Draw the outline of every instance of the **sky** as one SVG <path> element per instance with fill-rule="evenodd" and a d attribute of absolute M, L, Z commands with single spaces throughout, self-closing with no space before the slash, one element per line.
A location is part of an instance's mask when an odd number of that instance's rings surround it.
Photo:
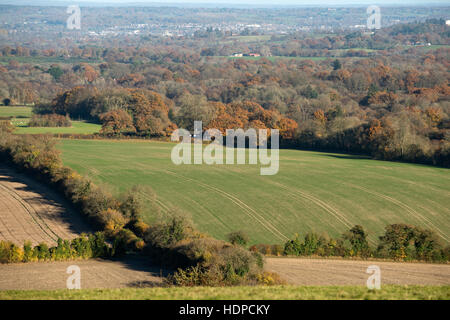
<path fill-rule="evenodd" d="M 254 5 L 275 6 L 279 5 L 283 6 L 308 5 L 320 6 L 335 5 L 393 5 L 397 6 L 420 5 L 428 5 L 431 3 L 441 5 L 450 5 L 450 0 L 365 0 L 0 0 L 0 4 L 55 4 L 67 5 L 68 3 L 73 4 L 85 5 L 94 4 L 120 4 L 124 5 L 143 4 L 176 4 L 190 4 L 194 3 L 199 4 L 213 4 L 217 3 L 230 5 L 234 4 L 241 5 L 245 4 Z"/>

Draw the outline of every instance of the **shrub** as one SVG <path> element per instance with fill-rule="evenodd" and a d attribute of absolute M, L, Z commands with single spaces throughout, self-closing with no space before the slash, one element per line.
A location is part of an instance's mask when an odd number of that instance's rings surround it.
<path fill-rule="evenodd" d="M 12 125 L 10 120 L 0 120 L 0 135 L 10 133 L 12 133 L 15 129 L 16 128 Z"/>
<path fill-rule="evenodd" d="M 426 230 L 416 227 L 413 232 L 414 233 L 414 237 L 415 259 L 422 260 L 431 261 L 433 260 L 438 261 L 442 259 L 442 251 L 441 253 L 442 246 L 438 238 L 434 232 L 429 230 Z"/>
<path fill-rule="evenodd" d="M 276 244 L 274 245 L 272 245 L 271 250 L 272 254 L 276 256 L 280 256 L 283 255 L 284 248 L 283 247 L 283 246 Z"/>
<path fill-rule="evenodd" d="M 143 238 L 149 229 L 150 227 L 148 224 L 139 219 L 137 220 L 132 222 L 132 223 L 129 227 L 136 235 L 142 238 Z"/>
<path fill-rule="evenodd" d="M 367 257 L 371 255 L 367 238 L 367 234 L 364 230 L 362 226 L 358 225 L 353 226 L 348 232 L 343 235 L 343 239 L 348 240 L 351 245 L 351 256 L 358 256 Z"/>
<path fill-rule="evenodd" d="M 93 235 L 89 235 L 89 240 L 92 252 L 92 256 L 95 257 L 105 257 L 109 255 L 109 248 L 106 243 L 106 238 L 104 233 L 100 232 L 97 232 Z"/>
<path fill-rule="evenodd" d="M 70 120 L 69 116 L 65 116 L 56 114 L 47 114 L 43 115 L 33 115 L 28 124 L 29 127 L 70 127 L 72 124 Z"/>
<path fill-rule="evenodd" d="M 300 252 L 301 255 L 312 255 L 317 253 L 319 248 L 321 244 L 318 235 L 314 233 L 309 233 L 305 235 L 303 246 L 302 244 Z"/>
<path fill-rule="evenodd" d="M 0 241 L 0 262 L 3 263 L 29 262 L 36 261 L 61 261 L 81 258 L 82 259 L 101 257 L 107 257 L 111 254 L 108 246 L 106 242 L 105 235 L 101 232 L 97 232 L 88 236 L 84 235 L 71 241 L 59 239 L 57 241 L 57 245 L 49 248 L 46 243 L 41 243 L 33 248 L 30 241 L 24 241 L 23 249 L 10 242 Z"/>
<path fill-rule="evenodd" d="M 285 254 L 285 249 L 282 245 L 274 244 L 276 245 L 264 244 L 258 244 L 251 246 L 249 249 L 251 252 L 260 253 L 264 255 L 271 255 L 280 256 Z"/>
<path fill-rule="evenodd" d="M 284 254 L 287 255 L 299 255 L 302 250 L 302 244 L 299 239 L 297 234 L 294 240 L 289 240 L 285 243 L 284 250 Z"/>
<path fill-rule="evenodd" d="M 34 251 L 33 256 L 37 257 L 37 259 L 41 261 L 45 261 L 50 260 L 50 253 L 48 245 L 45 243 L 40 243 L 39 245 L 35 247 L 33 251 Z"/>
<path fill-rule="evenodd" d="M 380 244 L 378 248 L 378 252 L 383 252 L 383 250 L 387 250 L 386 254 L 391 258 L 398 260 L 400 259 L 403 260 L 411 256 L 412 246 L 411 247 L 414 237 L 414 227 L 404 224 L 394 224 L 386 226 L 384 235 L 380 237 Z"/>
<path fill-rule="evenodd" d="M 118 232 L 126 225 L 127 221 L 120 211 L 119 213 L 119 211 L 109 208 L 108 209 L 101 212 L 99 216 L 99 218 L 104 226 L 105 231 L 110 235 L 113 235 Z"/>
<path fill-rule="evenodd" d="M 167 278 L 167 283 L 175 285 L 190 286 L 197 286 L 195 285 L 208 286 L 235 285 L 249 283 L 257 278 L 257 274 L 261 272 L 262 261 L 262 257 L 251 253 L 241 247 L 231 246 L 217 240 L 210 240 L 215 244 L 210 246 L 210 250 L 213 246 L 216 249 L 209 251 L 209 254 L 204 253 L 200 255 L 208 258 L 200 261 L 195 265 L 183 269 L 179 269 Z M 215 246 L 220 243 L 222 245 Z"/>
<path fill-rule="evenodd" d="M 227 236 L 228 241 L 234 245 L 246 246 L 248 244 L 249 240 L 249 236 L 243 231 L 238 231 L 230 233 Z"/>
<path fill-rule="evenodd" d="M 167 284 L 181 286 L 204 286 L 210 284 L 208 273 L 204 270 L 198 265 L 183 269 L 179 268 L 176 272 L 166 278 L 165 281 Z"/>
<path fill-rule="evenodd" d="M 22 261 L 24 257 L 24 253 L 23 249 L 17 246 L 13 243 L 9 241 L 0 241 L 0 263 L 11 263 L 20 262 Z"/>
<path fill-rule="evenodd" d="M 137 249 L 136 248 L 136 243 L 142 241 L 142 239 L 138 238 L 131 230 L 123 228 L 116 235 L 114 242 L 113 249 L 114 255 L 120 255 L 125 253 L 129 250 Z"/>
<path fill-rule="evenodd" d="M 33 250 L 32 245 L 30 241 L 25 241 L 23 248 L 24 252 L 24 256 L 23 261 L 26 262 L 30 262 L 35 261 L 33 255 Z"/>
<path fill-rule="evenodd" d="M 263 272 L 256 275 L 256 280 L 259 285 L 263 285 L 267 286 L 274 285 L 281 285 L 286 283 L 280 278 L 280 277 L 277 273 L 266 271 Z"/>
<path fill-rule="evenodd" d="M 168 247 L 188 237 L 188 236 L 192 231 L 191 223 L 185 218 L 180 216 L 176 216 L 171 218 L 168 222 L 156 224 L 156 225 L 149 227 L 146 236 L 146 240 L 152 244 L 153 246 L 163 248 Z"/>
<path fill-rule="evenodd" d="M 144 191 L 139 188 L 135 186 L 121 197 L 120 211 L 124 214 L 123 215 L 131 220 L 136 221 L 141 218 L 144 208 L 144 200 L 141 195 Z"/>

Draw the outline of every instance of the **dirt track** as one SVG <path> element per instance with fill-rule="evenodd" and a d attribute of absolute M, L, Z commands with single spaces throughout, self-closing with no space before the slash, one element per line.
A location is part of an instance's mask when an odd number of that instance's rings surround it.
<path fill-rule="evenodd" d="M 153 286 L 161 284 L 162 280 L 161 275 L 162 271 L 155 267 L 152 267 L 145 259 L 139 258 L 132 258 L 125 261 L 111 261 L 98 259 L 81 261 L 40 263 L 10 264 L 0 265 L 0 290 L 40 290 L 67 289 L 66 282 L 69 276 L 66 272 L 68 266 L 75 265 L 80 268 L 81 276 L 81 289 L 98 288 L 116 288 Z"/>
<path fill-rule="evenodd" d="M 321 259 L 277 258 L 268 258 L 266 261 L 266 269 L 278 273 L 284 280 L 290 284 L 301 285 L 365 285 L 370 274 L 366 273 L 367 267 L 371 265 L 376 265 L 380 267 L 381 273 L 381 284 L 391 284 L 410 285 L 414 284 L 421 285 L 450 285 L 450 265 L 417 263 L 384 262 L 380 261 L 365 261 L 343 260 Z"/>
<path fill-rule="evenodd" d="M 71 239 L 76 237 L 82 232 L 87 232 L 92 231 L 82 219 L 80 215 L 72 210 L 65 203 L 63 199 L 47 188 L 35 182 L 7 167 L 0 163 L 0 240 L 7 240 L 22 246 L 25 240 L 29 240 L 35 245 L 41 242 L 45 242 L 51 245 L 55 244 L 58 237 L 65 239 Z"/>

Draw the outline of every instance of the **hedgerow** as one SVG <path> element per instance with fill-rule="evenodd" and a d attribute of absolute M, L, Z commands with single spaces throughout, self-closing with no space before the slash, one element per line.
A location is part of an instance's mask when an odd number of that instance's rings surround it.
<path fill-rule="evenodd" d="M 432 262 L 446 262 L 450 260 L 450 246 L 444 247 L 437 235 L 432 231 L 405 224 L 393 224 L 385 227 L 385 231 L 384 235 L 380 236 L 378 245 L 374 248 L 370 247 L 367 239 L 367 235 L 362 226 L 356 225 L 340 237 L 335 239 L 331 238 L 326 235 L 319 235 L 315 233 L 307 233 L 302 240 L 297 233 L 293 239 L 289 240 L 284 244 L 284 248 L 278 245 L 272 245 L 258 244 L 250 247 L 250 251 L 268 255 L 312 256 L 339 257 L 378 258 L 406 261 L 414 260 Z"/>
<path fill-rule="evenodd" d="M 0 125 L 0 161 L 8 162 L 19 170 L 23 171 L 57 190 L 76 208 L 85 216 L 98 231 L 103 231 L 107 239 L 114 244 L 113 252 L 117 254 L 143 247 L 142 242 L 133 232 L 124 226 L 142 226 L 143 222 L 139 219 L 142 208 L 132 193 L 125 194 L 123 201 L 114 197 L 106 191 L 99 188 L 88 179 L 81 176 L 71 169 L 63 166 L 58 152 L 55 147 L 55 142 L 49 135 L 12 135 L 9 126 Z"/>
<path fill-rule="evenodd" d="M 28 124 L 28 127 L 70 127 L 72 124 L 68 115 L 65 116 L 57 114 L 46 114 L 44 115 L 33 115 L 31 119 Z"/>
<path fill-rule="evenodd" d="M 107 244 L 105 235 L 101 232 L 97 232 L 89 235 L 83 234 L 79 237 L 71 240 L 66 240 L 58 239 L 56 246 L 50 247 L 45 243 L 41 243 L 33 247 L 28 240 L 20 247 L 9 241 L 0 241 L 0 263 L 13 263 L 26 262 L 49 261 L 61 261 L 82 259 L 110 257 L 113 253 L 112 248 Z"/>
<path fill-rule="evenodd" d="M 105 255 L 114 256 L 133 251 L 145 254 L 155 261 L 178 270 L 166 281 L 176 285 L 229 285 L 248 282 L 268 281 L 262 274 L 263 259 L 259 253 L 253 253 L 241 247 L 243 239 L 235 241 L 236 245 L 212 238 L 195 230 L 191 223 L 181 216 L 175 215 L 164 221 L 148 225 L 142 221 L 143 208 L 140 190 L 135 189 L 118 197 L 113 196 L 69 168 L 63 166 L 53 139 L 48 135 L 12 135 L 9 126 L 0 126 L 0 161 L 7 161 L 19 169 L 60 191 L 70 203 L 86 216 L 112 246 L 103 252 L 99 252 L 98 239 L 89 240 L 91 236 L 74 239 L 69 245 L 64 241 L 53 248 L 48 248 L 44 243 L 32 248 L 30 244 L 25 244 L 22 249 L 11 243 L 2 243 L 2 259 L 7 262 L 45 261 L 72 258 L 87 258 Z"/>

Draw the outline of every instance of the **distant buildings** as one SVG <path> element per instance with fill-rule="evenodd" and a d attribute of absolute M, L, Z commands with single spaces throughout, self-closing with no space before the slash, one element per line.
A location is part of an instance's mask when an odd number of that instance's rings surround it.
<path fill-rule="evenodd" d="M 258 53 L 234 53 L 230 56 L 233 57 L 259 57 L 262 55 Z"/>

